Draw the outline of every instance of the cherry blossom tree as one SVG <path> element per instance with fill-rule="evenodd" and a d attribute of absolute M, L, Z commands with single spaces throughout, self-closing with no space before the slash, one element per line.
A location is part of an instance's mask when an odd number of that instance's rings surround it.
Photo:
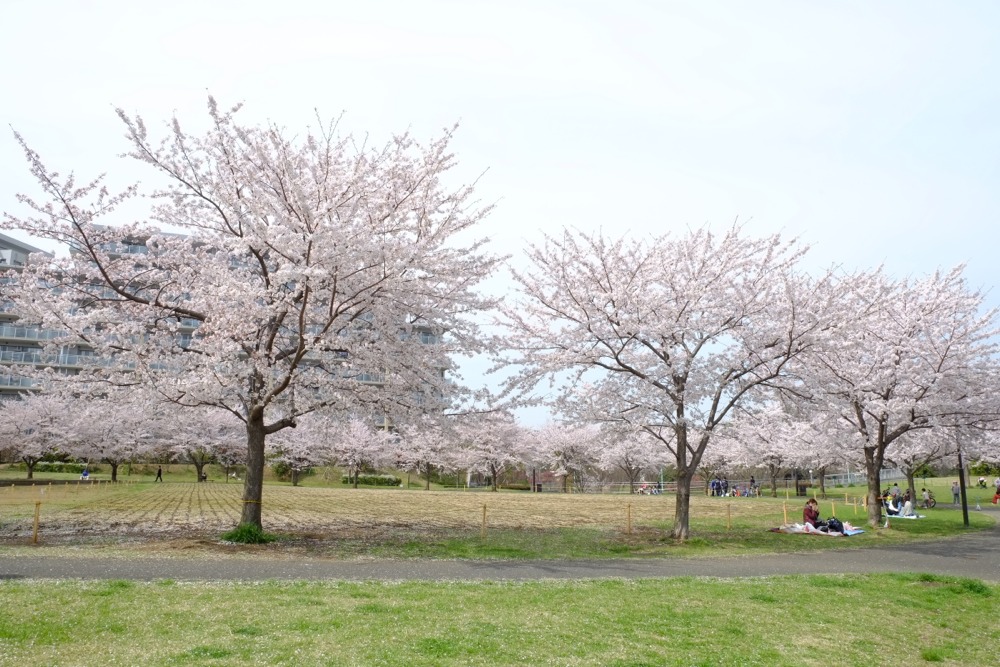
<path fill-rule="evenodd" d="M 415 470 L 425 478 L 425 490 L 430 490 L 431 478 L 435 470 L 445 472 L 455 470 L 458 465 L 457 447 L 456 443 L 457 437 L 452 423 L 453 419 L 440 416 L 423 415 L 410 424 L 404 425 L 396 442 L 397 449 L 394 454 L 396 465 L 403 470 Z"/>
<path fill-rule="evenodd" d="M 534 458 L 541 466 L 562 478 L 562 489 L 564 493 L 569 492 L 571 481 L 579 485 L 585 475 L 592 469 L 597 467 L 598 454 L 600 447 L 599 433 L 597 427 L 592 425 L 550 422 L 539 429 L 525 432 L 525 436 L 532 441 Z"/>
<path fill-rule="evenodd" d="M 295 429 L 288 429 L 278 432 L 269 441 L 267 447 L 268 457 L 272 465 L 281 464 L 289 471 L 292 485 L 297 486 L 303 473 L 315 467 L 331 462 L 335 456 L 328 441 L 331 430 L 337 427 L 331 426 L 329 416 L 314 413 L 300 418 L 299 423 Z"/>
<path fill-rule="evenodd" d="M 950 428 L 933 428 L 913 430 L 896 439 L 886 450 L 885 459 L 897 467 L 906 477 L 911 499 L 918 499 L 922 496 L 917 494 L 915 478 L 918 472 L 925 467 L 955 455 L 955 441 Z"/>
<path fill-rule="evenodd" d="M 19 400 L 9 400 L 0 405 L 0 449 L 9 449 L 15 452 L 16 459 L 25 463 L 27 470 L 27 479 L 32 479 L 35 467 L 45 456 L 65 450 L 70 439 L 66 428 L 70 421 L 69 417 L 71 402 L 57 394 L 27 394 Z"/>
<path fill-rule="evenodd" d="M 715 430 L 737 406 L 760 389 L 781 383 L 789 371 L 789 361 L 801 355 L 821 326 L 815 286 L 795 269 L 803 249 L 778 237 L 750 238 L 737 225 L 718 236 L 704 227 L 678 237 L 664 236 L 644 240 L 612 239 L 570 230 L 528 249 L 529 269 L 514 274 L 523 296 L 502 310 L 510 326 L 512 352 L 500 364 L 519 368 L 507 386 L 509 392 L 529 392 L 543 382 L 551 382 L 560 413 L 581 421 L 618 424 L 643 430 L 673 456 L 678 478 L 673 535 L 680 540 L 689 537 L 690 484 Z"/>
<path fill-rule="evenodd" d="M 396 436 L 388 431 L 374 428 L 371 419 L 352 417 L 347 422 L 346 426 L 334 434 L 330 446 L 332 458 L 347 471 L 349 480 L 354 488 L 358 488 L 360 473 L 367 468 L 377 468 L 389 461 L 393 447 L 391 442 Z"/>
<path fill-rule="evenodd" d="M 80 398 L 71 403 L 71 410 L 65 417 L 71 421 L 65 427 L 70 439 L 72 453 L 79 458 L 99 460 L 111 466 L 111 481 L 117 482 L 119 467 L 123 464 L 144 456 L 154 443 L 156 419 L 149 417 L 160 407 L 138 392 L 104 394 L 100 397 Z"/>
<path fill-rule="evenodd" d="M 178 410 L 177 405 L 167 405 L 159 420 L 158 439 L 168 442 L 175 457 L 194 466 L 196 473 L 196 481 L 206 480 L 205 467 L 219 460 L 219 456 L 232 451 L 236 443 L 242 442 L 243 429 L 240 421 L 229 415 L 207 408 Z M 177 420 L 170 423 L 163 419 L 170 415 L 177 416 Z"/>
<path fill-rule="evenodd" d="M 772 498 L 778 496 L 778 479 L 788 470 L 794 466 L 798 452 L 798 441 L 796 424 L 778 402 L 771 402 L 756 410 L 743 410 L 736 413 L 730 422 L 718 431 L 711 450 L 724 452 L 733 465 L 765 471 Z"/>
<path fill-rule="evenodd" d="M 998 412 L 995 393 L 998 378 L 995 311 L 984 311 L 983 295 L 967 286 L 961 267 L 922 278 L 893 280 L 882 271 L 846 275 L 828 286 L 839 311 L 828 344 L 811 349 L 803 368 L 817 403 L 851 428 L 856 437 L 852 440 L 864 453 L 868 490 L 869 525 L 876 527 L 880 520 L 880 472 L 889 446 L 905 435 L 920 430 L 939 427 L 952 428 L 996 423 Z"/>
<path fill-rule="evenodd" d="M 99 179 L 84 183 L 50 170 L 17 134 L 44 198 L 18 195 L 26 215 L 4 214 L 2 226 L 71 246 L 70 258 L 40 258 L 25 270 L 14 297 L 23 320 L 68 332 L 62 343 L 88 345 L 103 361 L 77 379 L 89 382 L 144 383 L 180 406 L 216 408 L 232 415 L 244 424 L 247 464 L 241 522 L 260 527 L 266 436 L 295 426 L 298 416 L 326 407 L 376 413 L 388 405 L 397 413 L 438 400 L 444 406 L 462 389 L 448 373 L 456 368 L 455 354 L 475 353 L 485 344 L 472 316 L 490 304 L 474 290 L 497 262 L 474 236 L 489 208 L 474 201 L 473 186 L 448 187 L 446 177 L 456 160 L 449 149 L 452 129 L 424 146 L 405 133 L 378 147 L 339 134 L 335 123 L 291 133 L 276 125 L 254 126 L 238 122 L 238 106 L 224 111 L 209 97 L 210 129 L 201 134 L 186 132 L 175 117 L 161 140 L 153 137 L 142 118 L 118 111 L 132 149 L 128 155 L 158 174 L 163 186 L 153 191 L 149 223 L 125 223 L 121 206 L 139 194 L 138 185 L 112 195 Z"/>
<path fill-rule="evenodd" d="M 512 414 L 501 411 L 464 415 L 457 419 L 455 428 L 458 436 L 459 449 L 457 456 L 461 466 L 473 472 L 482 474 L 490 480 L 490 486 L 494 492 L 498 491 L 501 481 L 510 470 L 523 464 L 531 453 L 524 430 L 517 424 Z"/>
<path fill-rule="evenodd" d="M 597 466 L 606 471 L 621 471 L 628 481 L 630 493 L 635 493 L 637 484 L 645 471 L 656 471 L 668 465 L 670 461 L 662 447 L 657 446 L 657 441 L 642 431 L 624 431 L 617 429 L 604 429 L 602 436 L 603 444 L 597 453 Z"/>

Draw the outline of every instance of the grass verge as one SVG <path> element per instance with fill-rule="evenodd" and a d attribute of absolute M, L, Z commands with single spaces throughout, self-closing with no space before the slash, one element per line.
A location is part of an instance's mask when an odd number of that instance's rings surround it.
<path fill-rule="evenodd" d="M 697 579 L 459 583 L 357 583 L 315 582 L 246 584 L 6 581 L 0 584 L 0 664 L 292 665 L 514 665 L 535 664 L 628 666 L 657 665 L 871 665 L 874 655 L 888 655 L 901 664 L 992 664 L 1000 633 L 996 622 L 1000 587 L 974 580 L 922 575 L 847 575 L 839 576 L 793 576 L 758 579 Z"/>

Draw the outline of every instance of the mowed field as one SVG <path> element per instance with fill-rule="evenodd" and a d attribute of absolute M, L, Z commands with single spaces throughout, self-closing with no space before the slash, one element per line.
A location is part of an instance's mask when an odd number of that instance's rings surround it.
<path fill-rule="evenodd" d="M 571 527 L 622 528 L 668 523 L 673 519 L 674 496 L 604 495 L 512 492 L 408 490 L 377 488 L 325 488 L 266 485 L 263 500 L 264 522 L 269 529 L 298 533 L 378 526 L 483 530 L 484 514 L 487 528 L 566 528 Z M 6 531 L 31 524 L 36 502 L 40 502 L 41 524 L 60 531 L 64 528 L 107 528 L 124 532 L 150 532 L 178 529 L 200 532 L 215 532 L 230 528 L 238 521 L 241 505 L 242 483 L 160 483 L 80 485 L 50 485 L 41 482 L 36 486 L 0 487 L 0 518 Z M 731 515 L 734 522 L 759 521 L 765 517 L 776 526 L 783 518 L 783 502 L 769 499 L 712 499 L 699 497 L 693 501 L 697 515 L 723 518 Z M 801 514 L 799 499 L 789 500 L 795 516 Z"/>

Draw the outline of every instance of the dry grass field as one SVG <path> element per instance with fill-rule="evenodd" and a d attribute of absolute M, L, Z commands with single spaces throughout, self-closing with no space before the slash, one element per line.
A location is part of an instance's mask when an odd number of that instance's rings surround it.
<path fill-rule="evenodd" d="M 266 486 L 264 496 L 265 528 L 286 533 L 319 535 L 361 529 L 467 530 L 528 529 L 590 528 L 626 532 L 670 525 L 673 517 L 674 496 L 606 495 L 468 491 L 425 491 L 375 488 L 341 489 L 277 486 Z M 32 532 L 35 507 L 39 502 L 40 533 L 50 539 L 62 535 L 110 535 L 217 534 L 234 526 L 239 517 L 242 484 L 206 483 L 51 485 L 40 484 L 34 487 L 0 487 L 0 538 L 23 537 Z M 693 499 L 692 520 L 718 525 L 762 528 L 783 523 L 786 501 L 766 498 L 711 498 L 699 496 Z M 863 510 L 841 500 L 839 510 L 827 500 L 823 511 L 862 521 Z M 801 515 L 801 498 L 787 500 L 788 517 L 794 521 Z"/>

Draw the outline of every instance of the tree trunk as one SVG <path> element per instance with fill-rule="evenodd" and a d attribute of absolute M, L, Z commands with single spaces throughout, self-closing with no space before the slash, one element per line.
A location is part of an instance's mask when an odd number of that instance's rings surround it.
<path fill-rule="evenodd" d="M 690 527 L 689 522 L 692 478 L 700 462 L 700 453 L 704 451 L 704 446 L 708 440 L 702 442 L 698 452 L 694 454 L 691 461 L 687 461 L 688 447 L 687 429 L 683 425 L 675 429 L 676 444 L 675 444 L 677 476 L 677 487 L 675 499 L 675 513 L 672 534 L 674 538 L 682 541 L 688 539 L 690 535 Z"/>
<path fill-rule="evenodd" d="M 430 490 L 431 478 L 433 468 L 431 464 L 427 462 L 425 469 L 425 490 Z"/>
<path fill-rule="evenodd" d="M 197 458 L 192 458 L 192 462 L 196 468 L 196 482 L 203 482 L 202 476 L 203 470 L 205 463 Z"/>
<path fill-rule="evenodd" d="M 905 472 L 910 498 L 915 508 L 918 504 L 916 499 L 918 498 L 915 489 L 915 469 L 907 469 Z"/>
<path fill-rule="evenodd" d="M 298 486 L 299 480 L 299 471 L 295 468 L 291 468 L 291 482 L 293 486 Z"/>
<path fill-rule="evenodd" d="M 691 477 L 687 471 L 679 468 L 678 472 L 677 487 L 675 499 L 675 515 L 672 536 L 679 540 L 687 540 L 690 534 L 689 518 L 691 494 Z"/>
<path fill-rule="evenodd" d="M 821 466 L 817 471 L 819 482 L 820 494 L 823 499 L 826 499 L 827 497 L 825 486 L 825 474 L 826 466 Z"/>
<path fill-rule="evenodd" d="M 773 499 L 778 497 L 778 491 L 777 487 L 778 483 L 778 476 L 780 472 L 780 468 L 769 463 L 768 470 L 772 494 Z"/>
<path fill-rule="evenodd" d="M 881 490 L 880 473 L 882 457 L 878 455 L 877 448 L 868 447 L 864 448 L 867 484 L 868 524 L 873 529 L 879 527 L 882 516 Z"/>
<path fill-rule="evenodd" d="M 119 464 L 118 462 L 110 462 L 111 468 L 111 482 L 117 482 L 117 476 L 118 472 Z"/>
<path fill-rule="evenodd" d="M 261 506 L 264 468 L 265 460 L 264 450 L 265 444 L 265 431 L 263 409 L 255 408 L 250 411 L 246 425 L 247 433 L 247 461 L 244 485 L 243 500 L 243 505 L 240 524 L 250 524 L 262 529 L 262 510 Z"/>

